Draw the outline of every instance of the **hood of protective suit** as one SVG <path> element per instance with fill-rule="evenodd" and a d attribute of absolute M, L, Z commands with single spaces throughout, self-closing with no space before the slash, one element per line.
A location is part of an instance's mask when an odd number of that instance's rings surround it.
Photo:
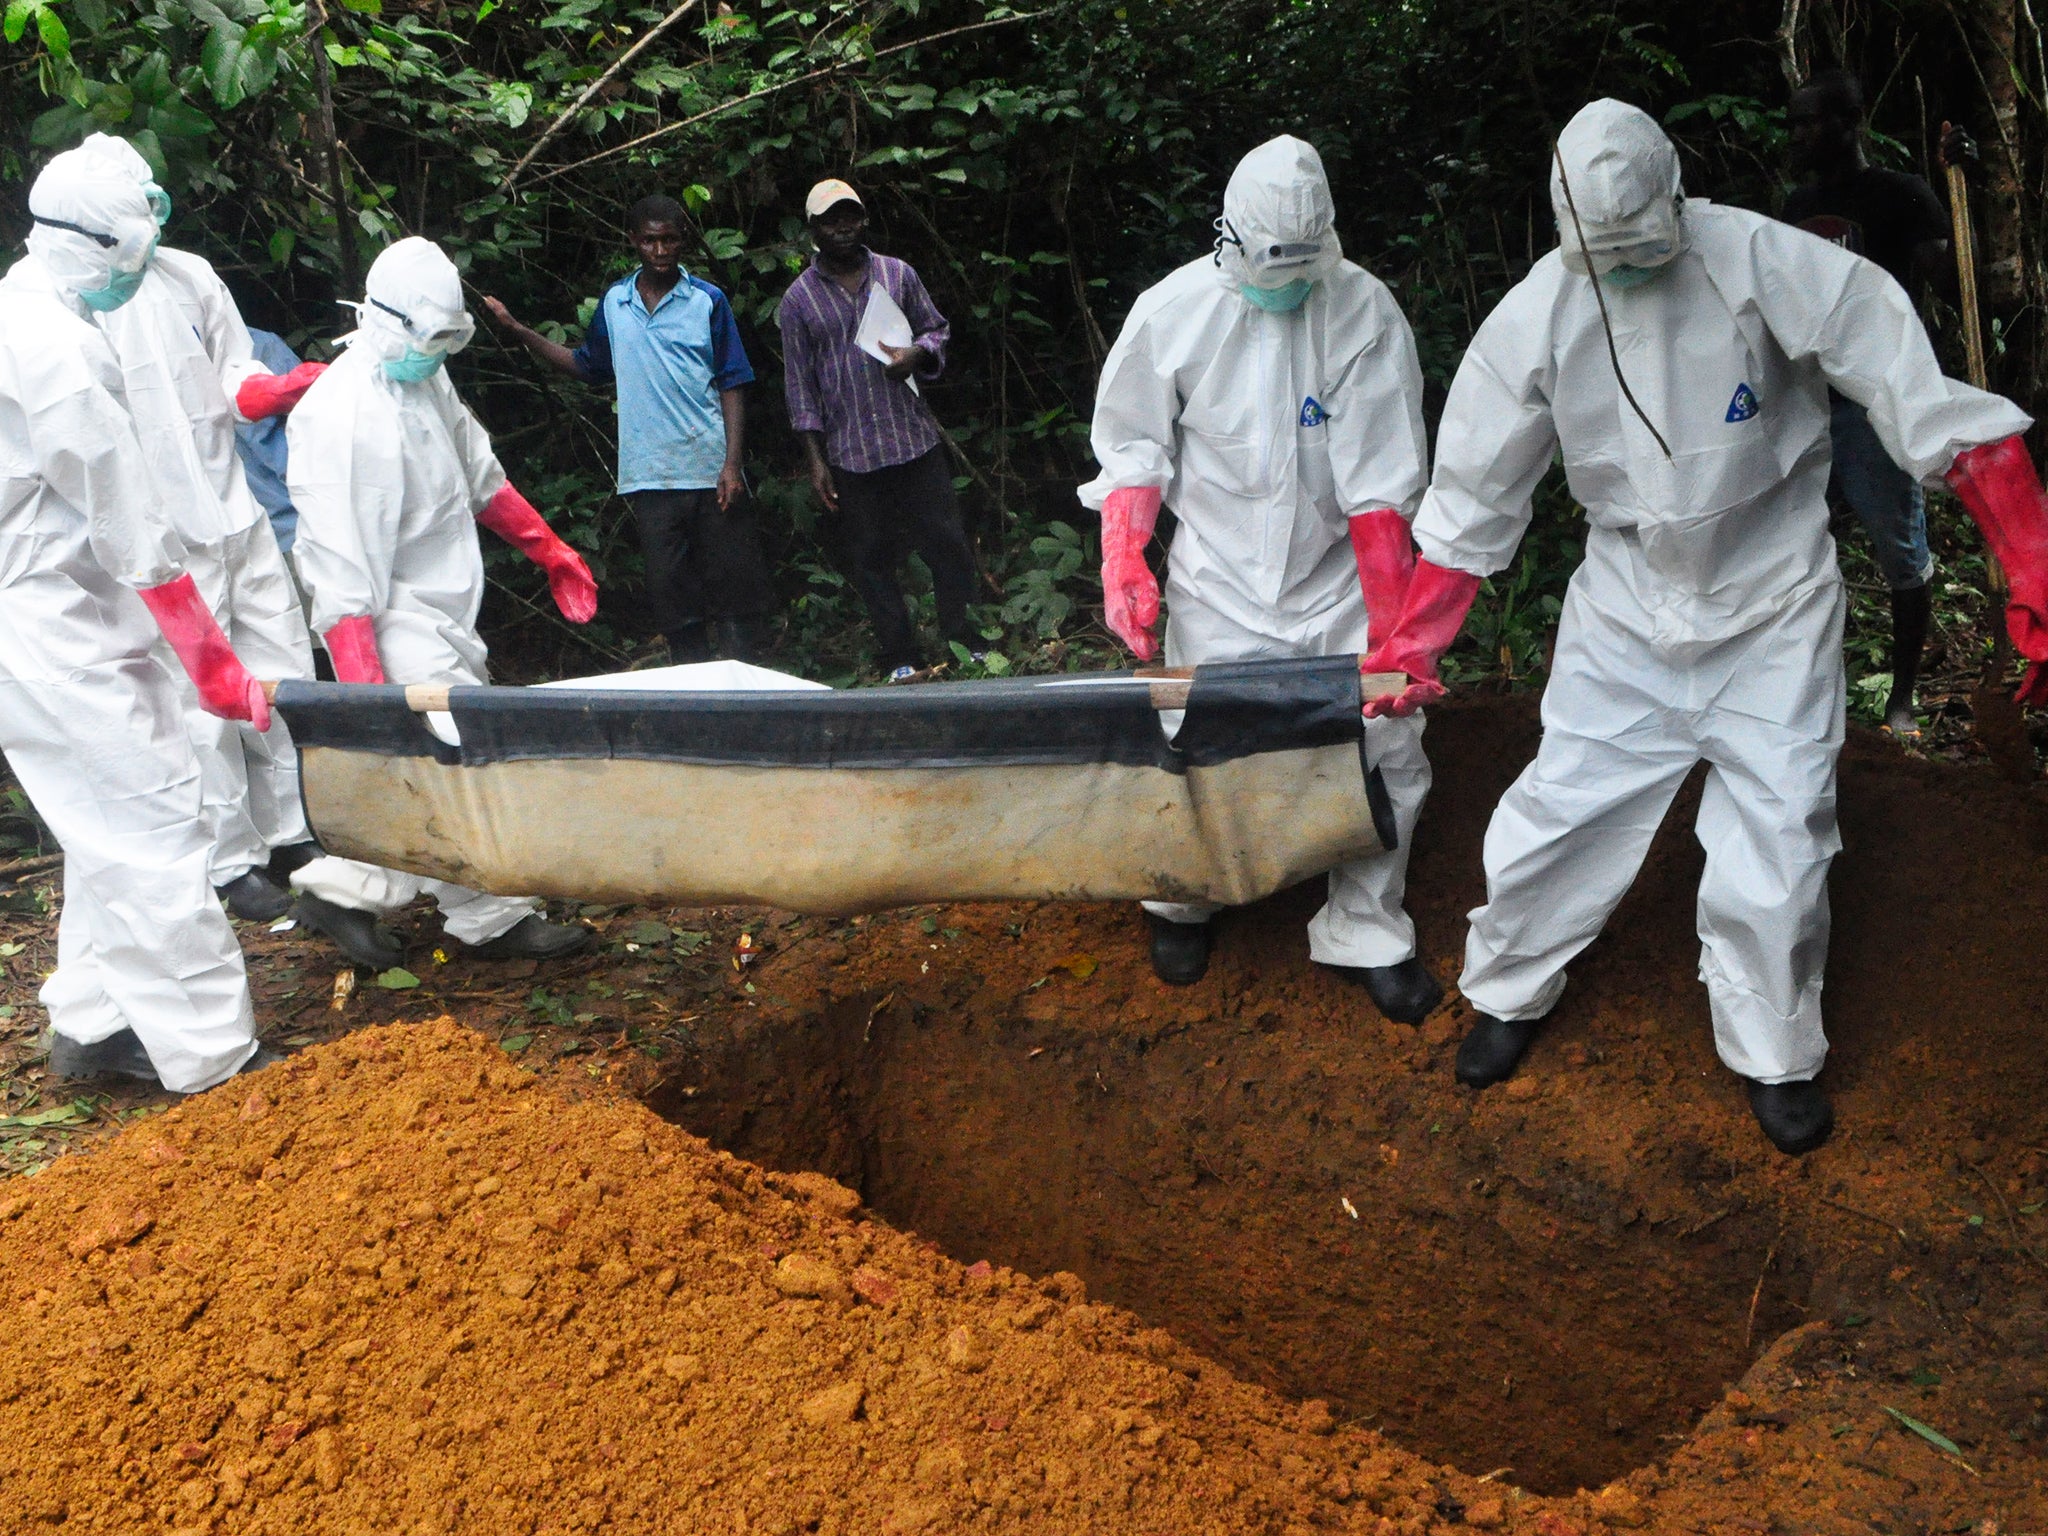
<path fill-rule="evenodd" d="M 1683 246 L 1679 211 L 1682 189 L 1677 151 L 1660 126 L 1643 110 L 1613 99 L 1600 99 L 1582 108 L 1560 133 L 1550 172 L 1551 200 L 1560 235 L 1561 258 L 1568 271 L 1601 275 L 1621 266 L 1651 268 L 1669 262 Z"/>
<path fill-rule="evenodd" d="M 408 237 L 391 245 L 374 260 L 367 274 L 364 301 L 357 306 L 359 325 L 351 343 L 366 347 L 383 361 L 394 362 L 411 355 L 442 358 L 461 350 L 473 336 L 474 321 L 464 307 L 460 275 L 451 260 L 435 243 L 420 237 Z"/>
<path fill-rule="evenodd" d="M 1217 222 L 1216 263 L 1225 286 L 1277 289 L 1299 281 L 1312 282 L 1330 273 L 1342 259 L 1342 247 L 1334 228 L 1334 206 L 1321 158 L 1312 145 L 1285 134 L 1256 147 L 1239 162 L 1226 187 L 1223 215 Z"/>
<path fill-rule="evenodd" d="M 54 156 L 30 188 L 29 207 L 34 222 L 26 242 L 61 291 L 74 299 L 99 294 L 132 282 L 147 266 L 157 243 L 158 227 L 140 184 L 102 155 L 80 148 Z"/>
<path fill-rule="evenodd" d="M 93 154 L 111 167 L 130 176 L 141 186 L 160 227 L 167 221 L 170 209 L 170 196 L 157 182 L 155 172 L 149 162 L 128 140 L 101 132 L 90 135 L 78 146 L 79 152 Z"/>

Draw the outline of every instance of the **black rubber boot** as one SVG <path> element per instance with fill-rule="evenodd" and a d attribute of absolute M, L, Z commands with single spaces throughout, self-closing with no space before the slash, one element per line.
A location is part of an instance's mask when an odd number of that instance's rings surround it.
<path fill-rule="evenodd" d="M 1456 1054 L 1454 1072 L 1457 1082 L 1476 1089 L 1483 1089 L 1510 1078 L 1540 1027 L 1541 1020 L 1505 1021 L 1483 1013 L 1476 1016 Z"/>
<path fill-rule="evenodd" d="M 253 869 L 227 883 L 216 887 L 217 893 L 235 917 L 249 922 L 271 922 L 283 916 L 291 907 L 291 898 L 288 892 L 272 880 L 265 871 Z"/>
<path fill-rule="evenodd" d="M 270 879 L 282 886 L 288 886 L 291 874 L 324 855 L 316 842 L 309 840 L 272 849 L 267 869 Z"/>
<path fill-rule="evenodd" d="M 1886 708 L 1884 728 L 1900 740 L 1917 741 L 1921 735 L 1914 708 L 1914 694 L 1931 616 L 1931 595 L 1928 585 L 1891 592 L 1893 632 L 1892 649 L 1892 687 Z"/>
<path fill-rule="evenodd" d="M 49 1044 L 48 1077 L 62 1081 L 82 1081 L 100 1077 L 119 1076 L 159 1084 L 160 1079 L 133 1029 L 124 1029 L 105 1040 L 82 1046 L 52 1031 Z M 284 1054 L 261 1044 L 235 1075 L 257 1071 L 284 1059 Z"/>
<path fill-rule="evenodd" d="M 1764 1133 L 1779 1151 L 1792 1156 L 1818 1149 L 1828 1138 L 1833 1128 L 1833 1107 L 1815 1079 L 1774 1084 L 1746 1080 L 1750 1107 Z"/>
<path fill-rule="evenodd" d="M 131 1029 L 125 1028 L 105 1039 L 88 1044 L 78 1043 L 52 1030 L 48 1051 L 48 1076 L 60 1081 L 82 1081 L 100 1077 L 122 1077 L 157 1083 L 159 1078 L 140 1041 Z"/>
<path fill-rule="evenodd" d="M 1208 923 L 1181 923 L 1146 913 L 1151 935 L 1150 946 L 1151 964 L 1158 978 L 1169 985 L 1186 986 L 1199 981 L 1206 971 L 1210 950 L 1210 931 Z"/>
<path fill-rule="evenodd" d="M 593 930 L 580 924 L 552 924 L 536 913 L 527 916 L 504 934 L 482 943 L 467 946 L 472 954 L 489 959 L 527 959 L 544 960 L 562 958 L 583 950 L 593 938 Z"/>
<path fill-rule="evenodd" d="M 293 912 L 301 924 L 331 940 L 347 959 L 356 964 L 381 970 L 393 968 L 403 960 L 402 943 L 370 913 L 345 908 L 309 893 L 301 892 L 294 903 Z"/>
<path fill-rule="evenodd" d="M 1413 1025 L 1422 1022 L 1442 1001 L 1444 990 L 1417 955 L 1395 964 L 1375 967 L 1328 966 L 1346 981 L 1364 987 L 1383 1016 L 1394 1022 Z"/>

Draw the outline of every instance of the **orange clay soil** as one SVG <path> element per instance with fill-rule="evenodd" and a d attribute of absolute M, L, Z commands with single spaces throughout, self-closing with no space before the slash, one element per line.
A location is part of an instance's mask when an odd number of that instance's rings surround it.
<path fill-rule="evenodd" d="M 0 1189 L 0 1298 L 14 1335 L 0 1363 L 0 1527 L 15 1529 L 309 1533 L 532 1532 L 1374 1532 L 1666 1530 L 1732 1536 L 2048 1532 L 2048 1102 L 2040 1090 L 2044 876 L 2029 798 L 1985 773 L 1913 763 L 1866 737 L 1847 755 L 1828 997 L 1841 1131 L 1807 1160 L 1771 1153 L 1712 1054 L 1691 931 L 1690 796 L 1514 1084 L 1473 1096 L 1448 1082 L 1448 1054 L 1469 1013 L 1454 999 L 1419 1030 L 1378 1022 L 1359 992 L 1307 965 L 1301 928 L 1317 898 L 1300 890 L 1223 921 L 1209 977 L 1181 991 L 1149 977 L 1136 914 L 1109 907 L 943 907 L 836 925 L 738 913 L 665 914 L 724 953 L 745 921 L 763 958 L 723 979 L 693 974 L 648 1103 L 726 1152 L 597 1087 L 575 1064 L 535 1079 L 492 1041 L 447 1022 L 367 1028 L 135 1125 L 97 1150 Z M 1452 977 L 1487 812 L 1535 740 L 1525 705 L 1445 710 L 1430 728 L 1440 785 L 1417 849 L 1413 900 L 1425 958 Z M 623 984 L 645 960 L 623 947 L 600 963 Z"/>
<path fill-rule="evenodd" d="M 817 1175 L 772 1175 L 718 1152 L 631 1104 L 565 1102 L 472 1033 L 445 1022 L 368 1030 L 196 1099 L 8 1192 L 0 1267 L 13 1339 L 0 1372 L 1 1502 L 21 1528 L 298 1533 L 1084 1530 L 1112 1532 L 1251 1531 L 1390 1519 L 1412 1530 L 1450 1517 L 1514 1525 L 1547 1507 L 1450 1474 L 1233 1376 L 1118 1309 L 1087 1303 L 1080 1281 L 959 1264 L 864 1215 L 854 1194 Z"/>

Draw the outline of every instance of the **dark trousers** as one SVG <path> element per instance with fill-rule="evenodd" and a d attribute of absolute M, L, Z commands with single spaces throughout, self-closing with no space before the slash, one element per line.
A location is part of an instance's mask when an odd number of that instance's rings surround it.
<path fill-rule="evenodd" d="M 769 612 L 772 600 L 768 572 L 750 512 L 739 501 L 728 511 L 720 510 L 714 489 L 638 491 L 626 497 L 635 516 L 645 563 L 649 609 L 656 628 L 672 639 L 693 634 L 700 641 L 706 620 L 758 621 Z"/>
<path fill-rule="evenodd" d="M 965 612 L 974 592 L 974 560 L 941 444 L 913 461 L 865 473 L 832 468 L 839 503 L 839 537 L 851 580 L 868 609 L 884 670 L 919 664 L 922 658 L 897 577 L 897 566 L 913 551 L 923 558 L 932 575 L 941 635 L 972 646 L 978 638 Z"/>

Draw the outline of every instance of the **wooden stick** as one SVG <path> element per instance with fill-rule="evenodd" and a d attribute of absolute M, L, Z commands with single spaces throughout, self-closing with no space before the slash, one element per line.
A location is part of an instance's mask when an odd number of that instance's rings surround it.
<path fill-rule="evenodd" d="M 543 148 L 562 130 L 631 62 L 701 2 L 699 0 L 685 0 L 662 20 L 646 32 L 580 94 L 571 105 L 553 119 L 535 142 L 500 182 L 498 192 L 507 192 Z"/>
<path fill-rule="evenodd" d="M 1964 334 L 1969 382 L 1979 390 L 1988 389 L 1988 370 L 1981 329 L 1973 230 L 1967 182 L 1962 166 L 1950 163 L 1946 168 L 1959 287 L 1959 305 Z M 2000 609 L 2009 586 L 1999 561 L 1987 546 L 1985 553 L 1987 579 Z M 2003 636 L 2002 614 L 1994 612 L 1993 621 L 1996 634 Z"/>
<path fill-rule="evenodd" d="M 28 876 L 45 872 L 57 868 L 63 863 L 64 854 L 60 851 L 15 860 L 0 865 L 0 883 L 12 883 Z"/>

